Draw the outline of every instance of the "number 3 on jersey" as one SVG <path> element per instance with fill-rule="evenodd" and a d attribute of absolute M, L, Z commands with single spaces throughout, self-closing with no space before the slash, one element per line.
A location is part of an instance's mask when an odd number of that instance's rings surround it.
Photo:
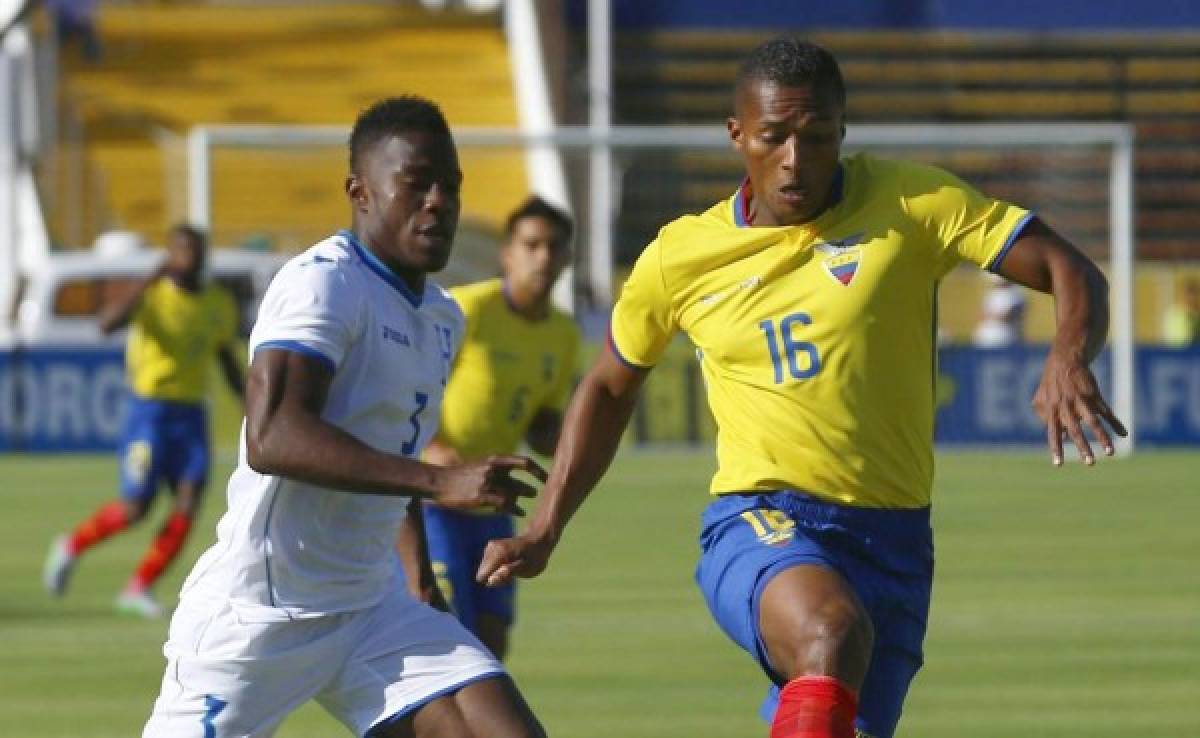
<path fill-rule="evenodd" d="M 784 380 L 783 366 L 785 359 L 791 379 L 804 380 L 817 374 L 822 367 L 816 346 L 809 342 L 797 340 L 792 332 L 797 323 L 803 326 L 811 325 L 811 319 L 807 314 L 797 312 L 782 318 L 777 325 L 771 320 L 764 320 L 758 324 L 765 336 L 768 352 L 774 368 L 774 383 L 781 384 Z M 801 359 L 802 354 L 807 358 Z"/>
<path fill-rule="evenodd" d="M 417 407 L 410 417 L 410 422 L 412 426 L 413 432 L 411 439 L 403 443 L 401 447 L 402 453 L 407 456 L 412 456 L 415 452 L 421 431 L 420 419 L 420 415 L 427 406 L 429 398 L 427 394 L 420 392 L 415 392 L 415 399 Z"/>

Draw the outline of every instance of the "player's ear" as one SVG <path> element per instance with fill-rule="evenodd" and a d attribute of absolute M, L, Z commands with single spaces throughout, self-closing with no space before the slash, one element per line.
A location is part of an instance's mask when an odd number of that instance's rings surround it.
<path fill-rule="evenodd" d="M 354 209 L 359 212 L 366 212 L 368 199 L 367 189 L 363 180 L 359 178 L 357 174 L 352 173 L 347 176 L 345 183 L 345 190 Z"/>
<path fill-rule="evenodd" d="M 731 116 L 727 118 L 726 124 L 729 135 L 735 149 L 740 152 L 743 146 L 743 130 L 740 122 L 736 116 Z"/>
<path fill-rule="evenodd" d="M 504 242 L 501 246 L 498 253 L 498 260 L 502 273 L 507 274 L 509 270 L 511 257 L 510 255 L 512 250 L 512 242 L 510 238 Z"/>

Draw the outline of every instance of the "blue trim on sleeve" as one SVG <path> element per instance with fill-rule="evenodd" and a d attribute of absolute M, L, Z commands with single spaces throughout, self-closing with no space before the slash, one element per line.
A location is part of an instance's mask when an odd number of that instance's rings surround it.
<path fill-rule="evenodd" d="M 473 683 L 487 679 L 507 676 L 506 672 L 501 670 L 483 673 L 469 678 L 431 694 L 377 722 L 366 731 L 365 738 L 371 738 L 377 735 L 377 729 L 389 726 L 406 717 L 427 704 L 443 696 L 456 692 Z"/>
<path fill-rule="evenodd" d="M 612 333 L 611 323 L 607 333 L 607 345 L 614 356 L 623 364 L 631 368 L 641 370 L 646 370 L 652 368 L 651 366 L 640 365 L 629 360 L 621 354 L 615 343 Z"/>
<path fill-rule="evenodd" d="M 424 295 L 418 295 L 384 263 L 374 254 L 361 244 L 354 233 L 343 228 L 337 234 L 346 239 L 369 269 L 395 289 L 409 302 L 415 307 L 420 307 Z"/>
<path fill-rule="evenodd" d="M 298 341 L 290 340 L 274 340 L 262 343 L 255 347 L 255 353 L 264 349 L 277 349 L 301 354 L 317 360 L 323 364 L 332 374 L 336 372 L 337 366 L 333 360 L 318 350 Z"/>
<path fill-rule="evenodd" d="M 1005 258 L 1020 234 L 1028 224 L 1035 216 L 1036 212 L 1030 211 L 1015 225 L 1002 248 L 993 259 L 991 263 L 986 267 L 988 271 L 996 273 Z"/>

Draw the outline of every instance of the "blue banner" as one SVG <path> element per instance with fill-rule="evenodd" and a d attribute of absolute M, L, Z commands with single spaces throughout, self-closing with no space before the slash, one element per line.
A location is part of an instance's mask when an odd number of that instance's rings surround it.
<path fill-rule="evenodd" d="M 0 351 L 0 451 L 103 451 L 116 449 L 124 417 L 126 390 L 121 347 L 42 348 Z M 993 349 L 951 346 L 940 350 L 936 441 L 945 445 L 1044 444 L 1046 431 L 1029 404 L 1040 378 L 1047 348 L 1035 346 Z M 1143 346 L 1136 351 L 1138 382 L 1135 392 L 1136 424 L 1139 444 L 1200 446 L 1200 348 L 1179 350 Z M 659 368 L 660 384 L 671 385 L 670 397 L 650 391 L 642 398 L 657 408 L 653 415 L 660 426 L 665 418 L 678 420 L 668 428 L 651 428 L 637 437 L 651 441 L 697 441 L 711 436 L 711 429 L 699 422 L 708 419 L 699 382 Z M 1093 367 L 1107 396 L 1112 399 L 1107 357 L 1100 358 Z M 684 369 L 693 363 L 689 356 Z"/>
<path fill-rule="evenodd" d="M 125 411 L 126 387 L 122 349 L 116 346 L 102 347 L 36 348 L 0 351 L 0 451 L 99 451 L 116 449 Z"/>
<path fill-rule="evenodd" d="M 1001 349 L 986 349 L 952 346 L 939 351 L 937 442 L 944 444 L 1044 444 L 1045 428 L 1029 404 L 1039 383 L 1047 348 L 1043 346 L 1026 346 Z M 1180 349 L 1141 347 L 1136 350 L 1135 423 L 1138 443 L 1160 445 L 1200 445 L 1200 348 Z M 1092 367 L 1107 398 L 1112 399 L 1108 355 L 1104 355 Z"/>

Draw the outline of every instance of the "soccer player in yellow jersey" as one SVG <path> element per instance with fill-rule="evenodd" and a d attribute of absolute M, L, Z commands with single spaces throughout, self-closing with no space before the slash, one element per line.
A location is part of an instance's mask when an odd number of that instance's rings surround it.
<path fill-rule="evenodd" d="M 1087 465 L 1095 462 L 1084 428 L 1111 454 L 1110 431 L 1125 432 L 1101 395 L 1089 367 L 1107 332 L 1106 281 L 1095 266 L 1035 216 L 1016 206 L 985 197 L 943 170 L 864 155 L 840 156 L 845 127 L 845 91 L 836 61 L 826 50 L 796 39 L 776 39 L 754 50 L 740 68 L 728 131 L 748 175 L 732 197 L 698 216 L 684 216 L 667 225 L 639 258 L 613 311 L 609 346 L 583 380 L 568 409 L 554 467 L 535 514 L 523 535 L 490 543 L 477 577 L 493 584 L 542 572 L 567 523 L 610 463 L 643 381 L 674 333 L 684 331 L 701 352 L 709 403 L 718 424 L 715 499 L 703 514 L 696 579 L 715 618 L 726 633 L 755 658 L 780 691 L 767 705 L 773 738 L 891 738 L 910 682 L 921 663 L 933 563 L 929 515 L 933 462 L 935 292 L 940 278 L 964 260 L 1056 297 L 1057 331 L 1033 402 L 1046 427 L 1052 462 L 1063 463 L 1063 437 L 1070 437 Z"/>
<path fill-rule="evenodd" d="M 510 214 L 505 227 L 505 241 L 500 251 L 501 277 L 450 290 L 466 317 L 465 337 L 448 382 L 438 431 L 423 458 L 443 466 L 515 452 L 523 441 L 539 454 L 552 455 L 558 440 L 563 411 L 574 377 L 580 334 L 571 317 L 551 305 L 552 286 L 570 261 L 573 224 L 567 213 L 534 195 Z M 499 659 L 505 656 L 514 615 L 515 584 L 488 589 L 473 580 L 488 541 L 514 535 L 513 517 L 506 513 L 460 512 L 425 503 L 424 520 L 429 553 L 439 589 L 457 616 Z M 409 576 L 419 576 L 411 556 L 404 556 Z"/>
<path fill-rule="evenodd" d="M 121 499 L 106 503 L 72 532 L 54 540 L 45 566 L 44 583 L 51 595 L 62 596 L 78 557 L 87 549 L 145 518 L 162 480 L 167 483 L 175 499 L 170 514 L 116 603 L 119 610 L 152 618 L 163 613 L 151 594 L 151 587 L 182 549 L 197 512 L 207 479 L 210 456 L 206 408 L 210 360 L 215 355 L 232 390 L 240 396 L 243 390 L 243 376 L 232 347 L 237 337 L 238 318 L 234 299 L 223 289 L 203 278 L 207 247 L 205 234 L 189 225 L 178 225 L 169 232 L 166 256 L 159 269 L 102 311 L 99 324 L 106 335 L 130 324 L 125 359 L 131 390 L 120 450 Z"/>

